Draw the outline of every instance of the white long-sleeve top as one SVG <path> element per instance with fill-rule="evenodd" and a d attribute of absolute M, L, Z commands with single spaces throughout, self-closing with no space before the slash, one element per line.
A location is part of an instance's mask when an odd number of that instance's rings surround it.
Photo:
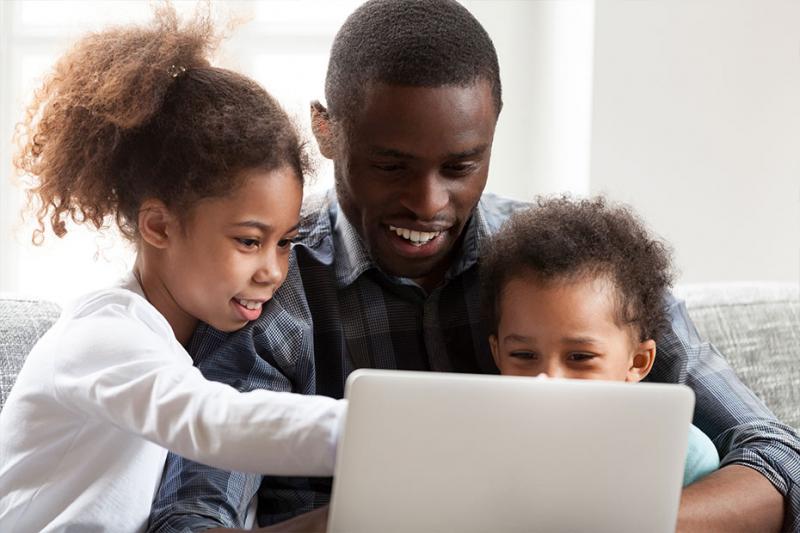
<path fill-rule="evenodd" d="M 337 435 L 346 404 L 343 400 L 261 390 L 241 393 L 226 385 L 204 379 L 162 315 L 145 298 L 136 279 L 131 275 L 117 287 L 89 294 L 65 309 L 56 324 L 41 338 L 28 357 L 0 415 L 0 530 L 18 533 L 46 531 L 140 531 L 146 526 L 151 502 L 160 481 L 167 449 L 193 460 L 224 469 L 278 475 L 330 476 L 333 472 Z"/>

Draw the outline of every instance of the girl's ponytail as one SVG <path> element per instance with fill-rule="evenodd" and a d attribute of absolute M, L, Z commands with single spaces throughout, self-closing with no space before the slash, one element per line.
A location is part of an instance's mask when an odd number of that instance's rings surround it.
<path fill-rule="evenodd" d="M 33 236 L 34 243 L 42 243 L 46 219 L 56 235 L 61 238 L 67 232 L 65 224 L 68 218 L 76 222 L 89 222 L 100 230 L 110 215 L 125 219 L 131 213 L 120 213 L 120 169 L 115 167 L 126 137 L 148 124 L 161 110 L 170 87 L 191 69 L 208 67 L 208 55 L 218 42 L 209 16 L 197 14 L 188 23 L 181 23 L 173 7 L 167 4 L 156 9 L 154 23 L 149 26 L 116 28 L 88 35 L 60 59 L 35 95 L 14 135 L 19 148 L 13 162 L 17 170 L 34 178 L 28 188 L 28 206 L 34 213 L 39 226 Z"/>

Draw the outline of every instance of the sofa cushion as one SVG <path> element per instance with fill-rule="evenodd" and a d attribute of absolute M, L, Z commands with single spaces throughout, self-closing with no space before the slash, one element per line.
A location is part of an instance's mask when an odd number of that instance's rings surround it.
<path fill-rule="evenodd" d="M 783 422 L 800 429 L 800 286 L 796 284 L 772 283 L 712 283 L 680 286 L 675 289 L 676 297 L 685 299 L 688 311 L 702 337 L 716 346 L 726 358 L 744 383 L 750 387 Z"/>
<path fill-rule="evenodd" d="M 0 298 L 0 409 L 2 408 L 25 358 L 39 338 L 47 331 L 60 315 L 60 309 L 58 305 L 47 301 L 19 298 Z"/>

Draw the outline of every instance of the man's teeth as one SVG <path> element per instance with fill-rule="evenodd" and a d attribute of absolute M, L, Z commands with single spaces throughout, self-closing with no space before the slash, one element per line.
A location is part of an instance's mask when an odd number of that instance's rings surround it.
<path fill-rule="evenodd" d="M 255 310 L 261 308 L 262 304 L 260 301 L 240 299 L 237 298 L 236 301 L 241 305 L 246 308 L 251 310 Z"/>
<path fill-rule="evenodd" d="M 394 232 L 399 236 L 407 240 L 411 241 L 411 243 L 417 246 L 421 246 L 438 236 L 442 232 L 428 232 L 412 230 L 405 228 L 401 228 L 390 225 L 389 229 Z"/>

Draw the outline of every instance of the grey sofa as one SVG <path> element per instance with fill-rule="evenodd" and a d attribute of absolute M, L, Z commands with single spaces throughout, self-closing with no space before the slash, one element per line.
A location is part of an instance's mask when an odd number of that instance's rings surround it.
<path fill-rule="evenodd" d="M 750 283 L 746 284 L 711 284 L 679 286 L 675 292 L 678 297 L 685 299 L 690 313 L 701 335 L 715 345 L 723 353 L 745 383 L 758 394 L 780 419 L 793 427 L 800 429 L 800 286 L 793 284 Z M 56 320 L 59 310 L 55 304 L 22 298 L 0 297 L 0 407 L 1 409 L 25 357 L 35 342 Z"/>

